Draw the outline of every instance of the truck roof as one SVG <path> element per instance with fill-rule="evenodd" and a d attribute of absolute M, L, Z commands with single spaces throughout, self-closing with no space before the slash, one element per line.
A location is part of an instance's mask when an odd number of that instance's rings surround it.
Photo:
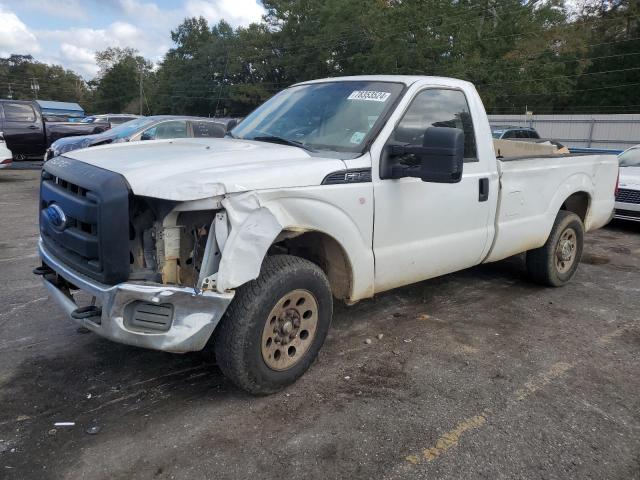
<path fill-rule="evenodd" d="M 369 81 L 402 83 L 408 86 L 418 81 L 428 80 L 436 84 L 440 83 L 449 86 L 468 86 L 472 83 L 462 80 L 448 77 L 430 76 L 395 75 L 359 75 L 357 76 L 353 76 L 331 77 L 296 83 L 296 85 L 310 84 L 334 81 Z"/>

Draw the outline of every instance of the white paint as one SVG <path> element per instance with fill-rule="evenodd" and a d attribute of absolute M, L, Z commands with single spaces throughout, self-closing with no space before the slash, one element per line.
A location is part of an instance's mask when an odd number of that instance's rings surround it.
<path fill-rule="evenodd" d="M 342 160 L 311 156 L 301 148 L 264 142 L 227 139 L 180 139 L 149 142 L 125 143 L 95 147 L 66 153 L 66 157 L 76 159 L 124 175 L 136 195 L 180 201 L 197 200 L 224 194 L 252 190 L 320 185 L 325 175 L 345 168 Z"/>
<path fill-rule="evenodd" d="M 13 156 L 11 151 L 7 147 L 5 142 L 3 139 L 2 133 L 0 130 L 0 169 L 6 168 L 10 166 L 10 163 L 3 163 L 3 161 L 12 160 Z M 0 16 L 1 18 L 1 11 Z"/>
<path fill-rule="evenodd" d="M 436 77 L 373 76 L 369 77 L 348 77 L 343 80 L 394 81 L 404 83 L 408 89 L 368 152 L 357 158 L 345 161 L 312 156 L 300 148 L 260 142 L 229 139 L 197 139 L 114 145 L 70 152 L 67 156 L 123 174 L 136 194 L 184 202 L 174 210 L 214 209 L 221 204 L 227 215 L 229 230 L 218 232 L 224 250 L 216 277 L 216 288 L 221 292 L 233 289 L 256 277 L 268 248 L 283 230 L 296 232 L 317 231 L 334 238 L 344 249 L 352 276 L 349 300 L 356 301 L 378 292 L 509 256 L 544 244 L 560 207 L 567 197 L 578 191 L 587 192 L 591 200 L 585 224 L 587 229 L 599 228 L 607 222 L 613 209 L 613 192 L 618 168 L 616 157 L 599 155 L 502 162 L 496 160 L 488 120 L 480 98 L 472 84 L 459 80 Z M 424 183 L 418 179 L 380 180 L 379 163 L 383 147 L 414 96 L 425 88 L 456 88 L 466 95 L 475 129 L 478 162 L 465 163 L 462 181 L 456 184 Z M 348 168 L 372 168 L 372 182 L 337 185 L 320 185 L 327 174 L 342 170 Z M 480 178 L 489 179 L 489 199 L 483 203 L 478 201 Z"/>
<path fill-rule="evenodd" d="M 272 212 L 267 208 L 261 206 L 255 194 L 250 194 L 241 195 L 223 201 L 231 226 L 231 231 L 224 245 L 219 248 L 224 249 L 216 280 L 216 285 L 218 292 L 222 293 L 258 277 L 263 259 L 268 249 L 283 228 Z"/>
<path fill-rule="evenodd" d="M 622 167 L 620 169 L 619 188 L 622 188 L 630 190 L 640 191 L 640 167 Z M 640 212 L 640 203 L 615 202 L 616 209 L 619 209 L 631 211 Z M 621 218 L 632 219 L 638 221 L 638 218 L 620 215 Z"/>

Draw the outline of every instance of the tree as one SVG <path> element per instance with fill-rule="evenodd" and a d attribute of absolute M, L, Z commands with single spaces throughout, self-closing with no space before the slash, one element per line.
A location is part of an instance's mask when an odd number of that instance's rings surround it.
<path fill-rule="evenodd" d="M 153 90 L 154 77 L 153 70 L 153 64 L 138 54 L 137 50 L 130 48 L 115 48 L 106 48 L 108 49 L 96 53 L 96 61 L 100 69 L 96 83 L 95 98 L 92 109 L 97 112 L 114 113 L 138 111 L 140 109 L 144 112 L 149 110 L 145 104 L 144 97 L 140 99 L 140 79 L 142 75 L 143 92 Z M 142 100 L 142 109 L 140 104 Z"/>
<path fill-rule="evenodd" d="M 0 58 L 0 97 L 28 100 L 35 98 L 35 93 L 32 89 L 32 84 L 36 82 L 39 88 L 38 93 L 39 99 L 76 102 L 86 105 L 91 101 L 91 92 L 86 82 L 77 74 L 58 65 L 48 65 L 37 61 L 30 55 L 18 55 L 14 54 L 6 58 Z"/>

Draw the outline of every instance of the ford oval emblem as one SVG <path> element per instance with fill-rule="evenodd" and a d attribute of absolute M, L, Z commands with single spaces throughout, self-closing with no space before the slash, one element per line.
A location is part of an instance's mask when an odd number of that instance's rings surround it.
<path fill-rule="evenodd" d="M 57 204 L 51 204 L 45 211 L 48 220 L 51 225 L 55 230 L 62 231 L 66 226 L 67 222 L 67 218 L 63 210 Z"/>

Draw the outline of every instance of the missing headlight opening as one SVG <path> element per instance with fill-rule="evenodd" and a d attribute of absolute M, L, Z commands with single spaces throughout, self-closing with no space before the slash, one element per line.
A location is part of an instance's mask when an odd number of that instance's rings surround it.
<path fill-rule="evenodd" d="M 204 276 L 209 277 L 217 271 L 220 255 L 214 235 L 210 235 L 216 212 L 198 211 L 180 212 L 170 211 L 172 205 L 150 205 L 148 201 L 135 198 L 131 210 L 129 233 L 130 255 L 130 280 L 155 282 L 170 285 L 193 286 L 194 290 L 212 288 L 214 283 L 210 280 L 202 282 Z M 203 259 L 206 265 L 203 271 Z"/>

